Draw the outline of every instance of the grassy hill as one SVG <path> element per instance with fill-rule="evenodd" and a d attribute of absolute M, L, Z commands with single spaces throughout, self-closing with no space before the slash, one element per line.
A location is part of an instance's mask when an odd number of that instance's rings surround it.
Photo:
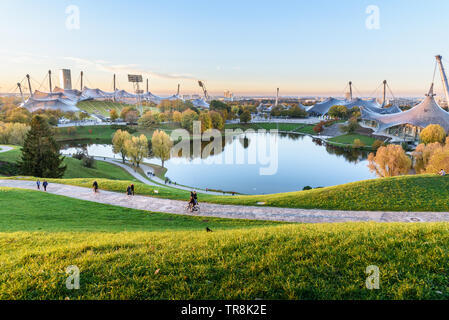
<path fill-rule="evenodd" d="M 201 202 L 206 202 L 226 204 L 236 204 L 257 206 L 262 202 L 265 206 L 295 208 L 319 209 L 383 211 L 449 211 L 449 176 L 442 177 L 435 175 L 413 175 L 369 180 L 313 190 L 266 195 L 244 196 L 219 196 L 200 194 L 199 198 Z M 184 200 L 189 200 L 189 192 L 172 188 L 150 186 L 137 182 L 136 189 L 137 194 L 171 199 Z M 101 179 L 96 179 L 99 183 L 100 189 L 123 192 L 131 182 L 124 181 Z M 87 187 L 91 187 L 94 179 L 51 179 L 52 182 Z"/>
<path fill-rule="evenodd" d="M 94 178 L 99 177 L 107 179 L 128 180 L 135 181 L 135 178 L 122 168 L 109 163 L 100 161 L 96 161 L 96 168 L 88 168 L 84 167 L 81 160 L 76 159 L 67 157 L 64 161 L 64 164 L 67 165 L 67 169 L 65 173 L 63 178 L 67 179 L 76 178 Z M 14 148 L 16 149 L 6 152 L 0 154 L 0 162 L 4 162 L 14 164 L 20 159 L 21 153 L 19 146 Z"/>
<path fill-rule="evenodd" d="M 0 299 L 270 299 L 448 299 L 449 223 L 421 224 L 386 224 L 364 223 L 328 224 L 283 224 L 215 219 L 194 218 L 152 213 L 84 202 L 39 192 L 1 188 L 0 193 L 0 229 L 0 257 Z M 66 267 L 76 265 L 80 270 L 80 290 L 70 291 L 66 289 Z M 367 290 L 365 269 L 371 265 L 378 266 L 380 271 L 380 290 Z M 213 226 L 214 232 L 207 234 L 204 230 L 205 225 Z"/>

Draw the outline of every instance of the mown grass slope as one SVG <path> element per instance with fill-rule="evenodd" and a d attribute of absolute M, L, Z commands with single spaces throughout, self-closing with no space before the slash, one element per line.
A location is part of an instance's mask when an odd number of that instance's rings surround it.
<path fill-rule="evenodd" d="M 211 219 L 205 225 L 204 218 L 185 217 L 145 212 L 86 202 L 40 192 L 2 188 L 0 192 L 0 299 L 257 299 L 449 299 L 449 293 L 449 227 L 448 223 L 407 224 L 401 223 L 287 224 L 239 220 Z M 373 265 L 380 269 L 380 290 L 366 290 L 366 268 Z M 68 290 L 65 285 L 68 275 L 64 272 L 68 266 L 77 266 L 80 271 L 80 290 Z M 206 233 L 204 225 L 210 226 L 214 232 Z"/>
<path fill-rule="evenodd" d="M 181 230 L 204 230 L 207 226 L 214 230 L 237 228 L 245 228 L 257 226 L 274 225 L 281 223 L 250 220 L 242 220 L 211 218 L 155 213 L 80 200 L 36 191 L 7 188 L 0 188 L 0 232 L 36 231 L 57 232 L 85 231 L 92 232 L 152 231 Z"/>
<path fill-rule="evenodd" d="M 96 178 L 96 177 L 108 179 L 127 180 L 136 181 L 135 178 L 122 168 L 109 163 L 100 161 L 96 161 L 96 165 L 95 168 L 88 168 L 83 166 L 82 161 L 74 158 L 66 157 L 63 164 L 67 165 L 67 169 L 63 177 L 63 178 L 67 179 L 78 178 Z M 15 147 L 15 149 L 8 152 L 0 153 L 0 161 L 8 162 L 9 163 L 14 164 L 20 159 L 21 155 L 20 147 Z"/>
<path fill-rule="evenodd" d="M 291 225 L 220 231 L 209 233 L 197 231 L 100 233 L 71 232 L 51 233 L 39 232 L 0 233 L 0 251 L 2 258 L 0 266 L 0 299 L 245 299 L 249 300 L 260 299 L 448 299 L 449 232 L 447 224 L 399 224 L 349 223 L 329 225 Z M 364 270 L 371 265 L 378 266 L 380 271 L 380 290 L 368 290 L 365 286 L 367 275 Z M 80 270 L 80 290 L 66 290 L 66 267 L 76 265 Z"/>
<path fill-rule="evenodd" d="M 226 204 L 257 205 L 262 202 L 266 206 L 294 208 L 319 209 L 383 211 L 449 211 L 449 176 L 442 177 L 435 175 L 414 175 L 368 180 L 330 187 L 311 190 L 267 195 L 243 196 L 218 196 L 203 194 L 198 195 L 200 202 L 206 202 Z M 171 199 L 184 200 L 189 200 L 189 192 L 173 188 L 149 186 L 141 183 L 135 183 L 137 194 Z M 101 189 L 120 192 L 124 192 L 130 183 L 129 181 L 123 181 L 100 179 L 96 179 L 99 183 Z M 94 179 L 50 179 L 51 182 L 87 187 L 91 187 Z"/>

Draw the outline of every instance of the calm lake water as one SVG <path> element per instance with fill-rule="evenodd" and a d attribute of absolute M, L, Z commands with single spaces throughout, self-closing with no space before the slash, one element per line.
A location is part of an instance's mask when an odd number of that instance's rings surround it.
<path fill-rule="evenodd" d="M 180 184 L 205 189 L 205 188 L 237 192 L 247 194 L 263 194 L 285 192 L 302 190 L 305 186 L 318 187 L 332 186 L 376 177 L 367 168 L 367 153 L 355 150 L 345 150 L 324 144 L 320 141 L 307 136 L 288 134 L 253 133 L 245 135 L 232 137 L 214 154 L 202 157 L 194 156 L 192 152 L 185 157 L 176 157 L 166 162 L 165 166 L 168 170 L 166 176 Z M 111 145 L 87 144 L 68 144 L 62 148 L 62 154 L 73 154 L 81 150 L 86 150 L 90 156 L 109 157 L 114 158 Z M 161 165 L 160 159 L 149 158 L 145 162 Z M 201 147 L 203 153 L 208 143 L 204 142 Z M 118 159 L 120 155 L 114 155 Z"/>

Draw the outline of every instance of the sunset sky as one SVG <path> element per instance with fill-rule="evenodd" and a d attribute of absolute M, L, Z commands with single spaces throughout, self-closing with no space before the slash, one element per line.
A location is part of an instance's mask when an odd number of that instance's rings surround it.
<path fill-rule="evenodd" d="M 174 93 L 179 82 L 183 94 L 201 93 L 196 80 L 205 80 L 211 94 L 221 94 L 228 89 L 236 94 L 274 95 L 276 87 L 281 87 L 281 95 L 342 95 L 348 81 L 352 80 L 356 87 L 356 94 L 370 95 L 385 78 L 396 95 L 424 95 L 432 80 L 436 53 L 446 57 L 445 64 L 449 70 L 449 13 L 449 0 L 417 1 L 413 0 L 363 1 L 299 1 L 227 0 L 114 1 L 1 0 L 0 5 L 0 92 L 6 92 L 30 72 L 36 90 L 50 68 L 55 74 L 62 68 L 72 69 L 72 81 L 76 85 L 81 69 L 86 75 L 86 85 L 112 91 L 112 74 L 117 73 L 120 88 L 131 90 L 125 74 L 138 72 L 150 77 L 150 91 L 160 95 Z M 79 7 L 80 19 L 79 30 L 67 28 L 66 23 L 69 16 L 65 11 L 70 4 Z M 379 7 L 379 29 L 368 29 L 365 24 L 368 17 L 366 10 L 370 4 Z M 442 92 L 441 80 L 437 72 L 436 87 L 438 94 Z M 49 90 L 45 82 L 40 89 Z"/>

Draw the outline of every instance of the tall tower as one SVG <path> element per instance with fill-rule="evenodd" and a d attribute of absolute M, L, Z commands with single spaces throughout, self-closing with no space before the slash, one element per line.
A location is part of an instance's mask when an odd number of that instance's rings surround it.
<path fill-rule="evenodd" d="M 279 103 L 279 90 L 281 89 L 277 88 L 277 92 L 276 97 L 275 106 L 277 107 Z"/>
<path fill-rule="evenodd" d="M 443 84 L 444 91 L 445 93 L 446 101 L 448 104 L 449 106 L 449 87 L 448 82 L 444 68 L 442 62 L 442 56 L 437 54 L 436 59 L 439 66 L 442 80 Z"/>
<path fill-rule="evenodd" d="M 67 69 L 63 69 L 61 70 L 60 71 L 60 80 L 61 88 L 67 90 L 72 90 L 71 71 L 72 70 Z"/>

